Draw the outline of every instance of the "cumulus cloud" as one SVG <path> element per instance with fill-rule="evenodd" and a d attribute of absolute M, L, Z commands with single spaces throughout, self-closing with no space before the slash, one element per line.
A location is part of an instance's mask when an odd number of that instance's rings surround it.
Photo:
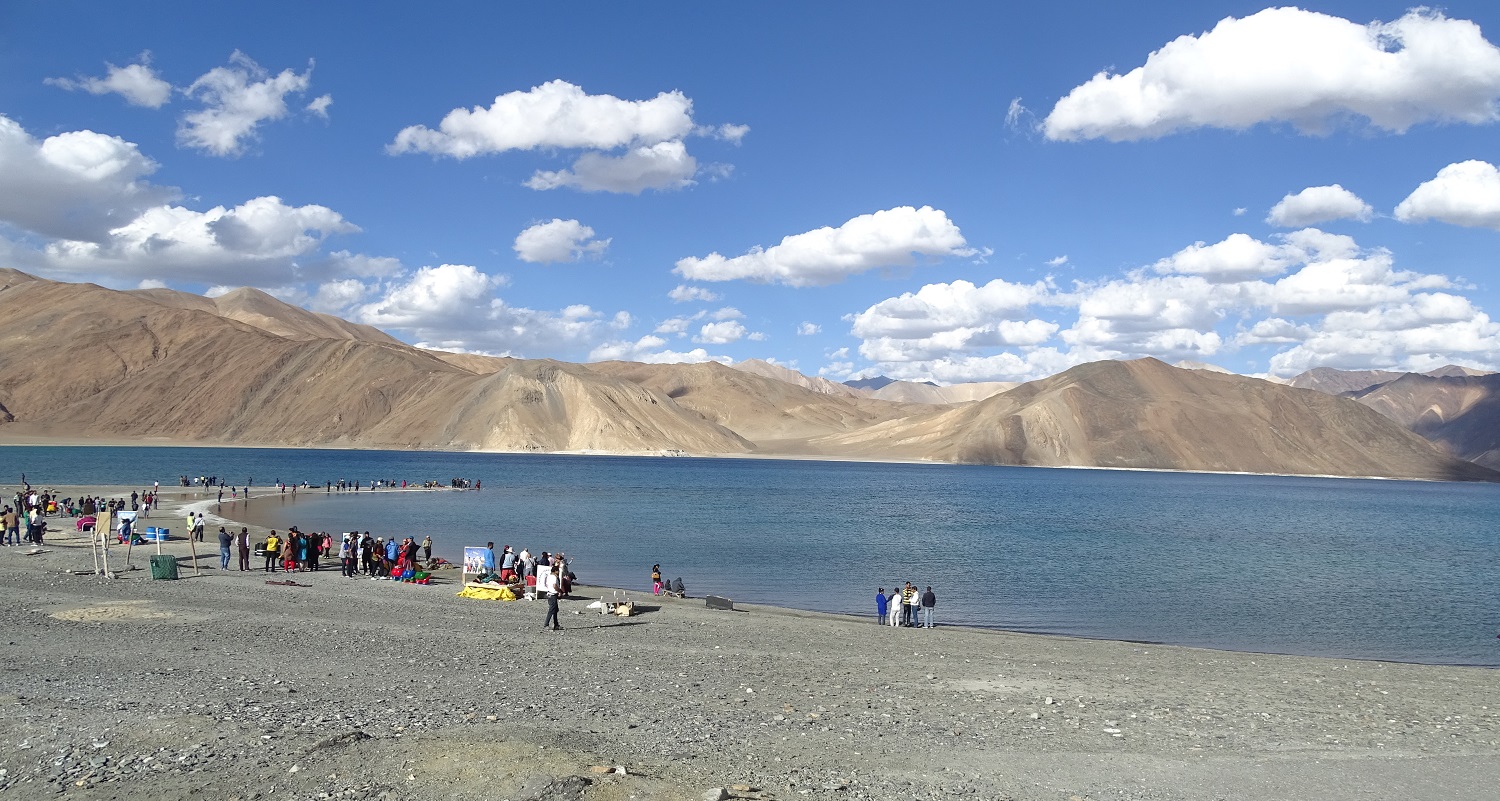
<path fill-rule="evenodd" d="M 567 81 L 554 80 L 527 90 L 498 95 L 489 107 L 459 108 L 447 113 L 436 130 L 419 124 L 402 129 L 386 150 L 392 154 L 420 152 L 459 159 L 516 151 L 549 150 L 584 150 L 567 170 L 538 170 L 524 185 L 536 190 L 569 189 L 637 194 L 648 189 L 669 190 L 692 186 L 701 166 L 687 151 L 683 140 L 690 136 L 712 137 L 738 146 L 750 129 L 743 124 L 695 125 L 692 116 L 693 102 L 679 91 L 663 92 L 648 100 L 627 100 L 609 95 L 591 95 Z M 711 165 L 706 169 L 712 179 L 727 176 L 730 165 Z"/>
<path fill-rule="evenodd" d="M 37 141 L 16 122 L 0 114 L 0 221 L 43 236 L 86 241 L 102 241 L 111 229 L 129 223 L 147 209 L 176 198 L 177 190 L 150 184 L 145 178 L 157 170 L 157 163 L 143 155 L 133 142 L 87 130 L 62 133 Z"/>
<path fill-rule="evenodd" d="M 684 352 L 664 348 L 666 341 L 656 336 L 648 335 L 635 341 L 615 340 L 603 343 L 592 350 L 587 358 L 592 362 L 599 361 L 620 360 L 656 364 L 699 363 L 713 361 L 730 365 L 733 361 L 730 357 L 710 355 L 704 348 L 697 348 Z"/>
<path fill-rule="evenodd" d="M 515 239 L 514 249 L 522 261 L 537 263 L 575 262 L 586 257 L 599 257 L 607 248 L 611 239 L 596 239 L 594 229 L 573 219 L 566 220 L 554 218 L 550 221 L 535 224 L 522 231 Z"/>
<path fill-rule="evenodd" d="M 629 145 L 652 144 L 683 138 L 693 130 L 692 101 L 678 91 L 664 92 L 649 100 L 631 101 L 608 95 L 587 95 L 581 87 L 556 79 L 524 92 L 516 91 L 497 96 L 490 107 L 458 108 L 448 113 L 435 131 L 419 124 L 402 129 L 388 149 L 392 153 L 422 152 L 462 159 L 478 155 L 544 148 L 567 148 L 608 150 Z"/>
<path fill-rule="evenodd" d="M 71 91 L 84 91 L 95 95 L 118 94 L 131 105 L 154 109 L 159 108 L 169 102 L 173 89 L 172 84 L 162 79 L 150 66 L 150 52 L 142 54 L 138 62 L 121 67 L 108 63 L 105 77 L 53 78 L 44 79 L 44 83 Z"/>
<path fill-rule="evenodd" d="M 1434 220 L 1469 227 L 1482 227 L 1500 230 L 1500 170 L 1490 163 L 1477 159 L 1448 165 L 1441 169 L 1435 178 L 1423 183 L 1395 208 L 1395 217 L 1402 222 L 1415 222 Z"/>
<path fill-rule="evenodd" d="M 796 332 L 798 336 L 811 336 L 821 333 L 822 329 L 818 324 L 804 321 L 797 328 Z"/>
<path fill-rule="evenodd" d="M 1063 266 L 1069 262 L 1069 257 L 1066 255 L 1061 255 L 1045 261 L 1046 266 L 1056 267 Z"/>
<path fill-rule="evenodd" d="M 1480 365 L 1500 365 L 1500 336 L 1487 316 L 1448 277 L 1396 268 L 1394 255 L 1384 248 L 1362 248 L 1353 238 L 1308 227 L 1262 242 L 1240 233 L 1213 245 L 1198 243 L 1150 265 L 1114 277 L 1057 288 L 1049 280 L 1023 285 L 998 279 L 981 286 L 962 281 L 924 286 L 921 290 L 884 300 L 848 317 L 852 334 L 861 339 L 859 354 L 874 365 L 861 370 L 909 380 L 965 381 L 1030 379 L 1096 359 L 1154 356 L 1170 360 L 1202 359 L 1231 349 L 1254 348 L 1272 351 L 1271 372 L 1284 376 L 1317 365 L 1410 369 L 1452 361 Z"/>
<path fill-rule="evenodd" d="M 1400 133 L 1422 122 L 1489 123 L 1497 118 L 1496 100 L 1500 97 L 1500 50 L 1485 40 L 1477 24 L 1424 8 L 1414 9 L 1396 21 L 1365 24 L 1297 8 L 1270 8 L 1241 19 L 1227 18 L 1202 35 L 1183 35 L 1148 56 L 1144 65 L 1121 75 L 1101 72 L 1060 99 L 1042 125 L 1047 138 L 1057 140 L 1105 139 L 1115 141 L 1147 139 L 1203 127 L 1243 130 L 1261 123 L 1286 123 L 1303 132 L 1321 133 L 1350 118 L 1362 118 L 1375 128 Z"/>
<path fill-rule="evenodd" d="M 179 279 L 274 284 L 296 279 L 295 258 L 316 252 L 329 235 L 356 232 L 360 229 L 326 206 L 289 206 L 275 196 L 256 198 L 232 208 L 220 206 L 201 212 L 178 206 L 158 206 L 145 210 L 132 221 L 109 231 L 101 241 L 57 240 L 45 245 L 46 262 L 52 270 L 70 273 L 103 273 L 122 276 L 168 276 Z"/>
<path fill-rule="evenodd" d="M 1352 192 L 1337 184 L 1327 186 L 1308 187 L 1295 194 L 1288 194 L 1270 210 L 1266 222 L 1281 227 L 1303 227 L 1330 221 L 1346 219 L 1368 222 L 1373 214 L 1373 208 Z"/>
<path fill-rule="evenodd" d="M 1153 265 L 1156 273 L 1198 275 L 1210 281 L 1232 282 L 1281 274 L 1295 257 L 1280 247 L 1262 242 L 1242 233 L 1235 233 L 1218 243 L 1209 246 L 1200 241 Z"/>
<path fill-rule="evenodd" d="M 690 280 L 705 281 L 746 280 L 763 283 L 778 283 L 798 287 L 828 285 L 873 269 L 912 265 L 916 257 L 973 256 L 977 251 L 968 247 L 958 227 L 942 211 L 926 206 L 919 209 L 905 206 L 854 217 L 836 229 L 827 227 L 783 238 L 780 244 L 765 249 L 758 247 L 741 256 L 727 258 L 715 252 L 703 258 L 689 257 L 677 261 L 674 272 Z"/>
<path fill-rule="evenodd" d="M 176 136 L 180 145 L 220 156 L 239 156 L 257 136 L 259 127 L 264 121 L 281 119 L 288 114 L 287 96 L 305 92 L 310 87 L 312 67 L 299 74 L 287 69 L 273 76 L 242 52 L 235 50 L 230 57 L 230 65 L 213 69 L 201 76 L 183 90 L 187 96 L 202 103 L 203 109 L 182 116 Z M 314 111 L 324 113 L 330 100 L 313 100 Z"/>
<path fill-rule="evenodd" d="M 609 315 L 580 303 L 553 312 L 511 305 L 494 293 L 506 283 L 502 277 L 489 275 L 471 265 L 446 264 L 425 267 L 364 289 L 338 284 L 328 288 L 329 295 L 374 296 L 344 310 L 351 320 L 403 332 L 422 347 L 528 357 L 586 353 L 608 335 L 629 325 L 631 316 L 622 312 Z"/>
<path fill-rule="evenodd" d="M 717 322 L 704 324 L 694 338 L 695 342 L 714 345 L 728 344 L 739 340 L 749 333 L 746 326 L 735 320 Z"/>
<path fill-rule="evenodd" d="M 619 156 L 591 152 L 581 155 L 568 170 L 537 172 L 524 183 L 529 189 L 546 190 L 568 187 L 587 192 L 606 192 L 638 194 L 647 189 L 661 190 L 678 189 L 691 185 L 698 168 L 696 160 L 687 153 L 685 145 L 679 141 L 670 141 L 634 148 Z"/>
<path fill-rule="evenodd" d="M 676 287 L 668 292 L 668 297 L 675 303 L 695 301 L 712 302 L 721 299 L 718 294 L 706 288 L 690 286 L 683 284 Z"/>
<path fill-rule="evenodd" d="M 307 104 L 304 110 L 315 115 L 326 119 L 329 117 L 328 110 L 333 101 L 331 94 L 325 94 L 316 98 Z"/>

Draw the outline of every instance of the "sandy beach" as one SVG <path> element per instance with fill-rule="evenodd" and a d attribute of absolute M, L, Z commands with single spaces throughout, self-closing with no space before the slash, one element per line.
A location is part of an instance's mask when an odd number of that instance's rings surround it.
<path fill-rule="evenodd" d="M 1500 674 L 1493 670 L 1276 656 L 939 627 L 933 630 L 890 629 L 866 620 L 741 604 L 733 613 L 635 592 L 642 613 L 628 619 L 602 617 L 585 605 L 606 590 L 584 587 L 563 604 L 563 632 L 542 631 L 543 604 L 459 599 L 456 571 L 430 587 L 340 577 L 337 570 L 295 574 L 299 586 L 272 586 L 263 572 L 219 571 L 216 542 L 200 543 L 196 578 L 182 539 L 163 547 L 181 559 L 182 581 L 152 581 L 146 566 L 155 546 L 139 547 L 117 579 L 93 575 L 90 549 L 68 518 L 53 519 L 45 548 L 0 547 L 0 635 L 9 668 L 0 680 L 0 796 L 24 799 L 689 799 L 708 798 L 921 799 L 1488 799 L 1500 777 Z M 178 488 L 164 488 L 168 503 L 152 517 L 180 530 Z M 124 549 L 112 549 L 111 566 L 123 566 Z"/>

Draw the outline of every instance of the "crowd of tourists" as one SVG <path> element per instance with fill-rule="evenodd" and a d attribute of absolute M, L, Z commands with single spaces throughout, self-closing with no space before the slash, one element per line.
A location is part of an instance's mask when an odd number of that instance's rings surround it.
<path fill-rule="evenodd" d="M 251 551 L 263 560 L 263 571 L 267 573 L 288 573 L 322 571 L 326 560 L 335 560 L 343 578 L 397 579 L 425 564 L 432 564 L 432 538 L 428 535 L 420 543 L 413 537 L 374 538 L 370 532 L 349 532 L 337 535 L 326 532 L 302 532 L 294 525 L 283 535 L 272 529 L 265 539 L 251 544 L 249 531 L 242 527 L 238 535 L 230 534 L 221 526 L 219 536 L 222 566 L 228 570 L 231 549 L 238 547 L 240 554 L 240 570 L 250 570 Z"/>
<path fill-rule="evenodd" d="M 878 588 L 876 598 L 877 619 L 880 624 L 895 627 L 934 627 L 937 599 L 932 587 L 928 586 L 924 592 L 919 592 L 916 586 L 908 581 L 901 587 L 893 587 L 888 595 L 884 587 Z"/>

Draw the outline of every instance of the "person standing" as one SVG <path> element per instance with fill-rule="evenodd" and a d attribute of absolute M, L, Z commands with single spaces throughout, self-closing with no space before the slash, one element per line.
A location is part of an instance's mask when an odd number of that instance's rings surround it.
<path fill-rule="evenodd" d="M 877 621 L 879 625 L 884 625 L 886 622 L 888 608 L 888 604 L 884 588 L 882 587 L 877 589 L 876 601 L 877 617 Z"/>
<path fill-rule="evenodd" d="M 421 546 L 423 550 L 424 557 L 424 561 L 430 562 L 432 558 L 432 552 L 433 544 L 432 539 L 429 535 L 424 537 Z"/>
<path fill-rule="evenodd" d="M 549 567 L 543 574 L 539 586 L 539 591 L 544 593 L 547 599 L 548 607 L 547 615 L 544 621 L 544 629 L 550 628 L 555 631 L 562 630 L 558 621 L 559 607 L 559 577 L 557 568 Z"/>
<path fill-rule="evenodd" d="M 220 526 L 218 534 L 218 540 L 220 549 L 221 565 L 221 570 L 228 571 L 231 558 L 231 550 L 233 543 L 233 536 L 228 532 L 224 526 Z"/>
<path fill-rule="evenodd" d="M 903 626 L 914 627 L 916 623 L 918 598 L 916 589 L 908 580 L 902 590 Z"/>
<path fill-rule="evenodd" d="M 899 591 L 897 586 L 894 584 L 887 597 L 887 625 L 894 627 L 899 626 L 899 615 L 901 600 Z"/>
<path fill-rule="evenodd" d="M 931 586 L 927 586 L 926 590 L 921 597 L 921 604 L 923 616 L 923 624 L 925 628 L 934 628 L 935 609 L 937 601 L 936 596 Z"/>
<path fill-rule="evenodd" d="M 280 555 L 281 541 L 275 530 L 271 530 L 265 545 L 265 572 L 269 573 L 273 573 L 277 571 L 277 561 Z"/>
<path fill-rule="evenodd" d="M 192 524 L 192 531 L 195 539 L 200 542 L 204 541 L 206 524 L 203 513 L 199 512 L 195 520 Z"/>
<path fill-rule="evenodd" d="M 247 528 L 243 527 L 236 538 L 238 549 L 238 565 L 240 571 L 247 571 L 251 570 L 250 563 L 250 554 L 251 550 L 250 535 Z"/>

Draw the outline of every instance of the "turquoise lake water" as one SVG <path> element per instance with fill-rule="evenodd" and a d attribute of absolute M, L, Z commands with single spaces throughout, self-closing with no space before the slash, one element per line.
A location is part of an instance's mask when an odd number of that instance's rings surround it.
<path fill-rule="evenodd" d="M 483 480 L 482 492 L 302 494 L 251 501 L 248 517 L 272 526 L 434 537 L 437 553 L 457 560 L 464 545 L 505 544 L 568 553 L 581 581 L 648 590 L 650 566 L 660 562 L 667 578 L 683 577 L 691 595 L 721 594 L 739 601 L 872 616 L 875 587 L 907 581 L 935 588 L 940 623 L 1240 650 L 1447 664 L 1500 666 L 1500 485 L 935 465 L 905 465 L 733 459 L 648 458 L 250 449 L 0 447 L 0 486 L 15 484 L 23 470 L 33 485 L 93 483 L 176 486 L 178 475 L 216 474 L 233 484 L 339 480 L 446 480 L 458 476 Z M 246 509 L 225 503 L 225 517 L 243 517 Z"/>

